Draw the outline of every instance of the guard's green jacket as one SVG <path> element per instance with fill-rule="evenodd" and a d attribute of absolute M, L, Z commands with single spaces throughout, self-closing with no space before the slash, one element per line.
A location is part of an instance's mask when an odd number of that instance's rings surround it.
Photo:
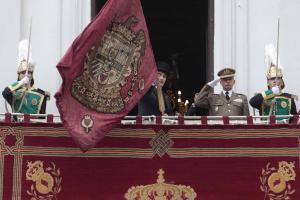
<path fill-rule="evenodd" d="M 287 93 L 282 93 L 278 95 L 275 95 L 272 90 L 268 90 L 256 95 L 250 99 L 250 105 L 255 108 L 259 109 L 260 115 L 287 115 L 291 114 L 296 115 L 297 111 L 293 96 L 291 94 Z"/>
<path fill-rule="evenodd" d="M 33 88 L 27 89 L 17 82 L 16 82 L 6 87 L 2 93 L 3 96 L 6 100 L 11 106 L 14 113 L 38 114 L 45 114 L 46 112 L 46 105 L 47 97 L 48 97 L 44 91 L 40 89 L 37 89 Z"/>

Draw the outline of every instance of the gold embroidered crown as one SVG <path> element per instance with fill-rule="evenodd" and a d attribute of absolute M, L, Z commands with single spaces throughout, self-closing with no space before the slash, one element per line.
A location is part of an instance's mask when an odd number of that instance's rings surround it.
<path fill-rule="evenodd" d="M 39 178 L 44 172 L 43 166 L 43 162 L 41 161 L 37 161 L 33 163 L 29 161 L 27 165 L 28 169 L 26 173 L 26 179 L 28 180 L 37 181 Z"/>
<path fill-rule="evenodd" d="M 289 163 L 285 161 L 281 161 L 280 163 L 279 161 L 279 167 L 278 171 L 281 175 L 285 181 L 295 180 L 296 176 L 295 169 L 294 171 L 295 165 L 294 163 Z"/>
<path fill-rule="evenodd" d="M 132 186 L 127 192 L 124 197 L 128 200 L 146 200 L 150 199 L 157 200 L 179 200 L 186 199 L 193 200 L 198 196 L 190 186 L 178 185 L 169 184 L 165 183 L 165 180 L 163 175 L 164 173 L 163 169 L 159 169 L 158 174 L 158 176 L 157 183 L 149 185 Z"/>
<path fill-rule="evenodd" d="M 122 37 L 125 37 L 125 39 L 131 41 L 135 38 L 136 38 L 136 33 L 129 28 L 137 22 L 137 18 L 133 16 L 132 16 L 128 18 L 125 23 L 118 23 L 116 22 L 112 24 L 112 29 L 111 27 L 112 32 Z"/>

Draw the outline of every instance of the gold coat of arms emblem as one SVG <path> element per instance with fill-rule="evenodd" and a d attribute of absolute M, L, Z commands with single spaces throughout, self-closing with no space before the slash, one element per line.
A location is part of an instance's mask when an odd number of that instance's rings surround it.
<path fill-rule="evenodd" d="M 58 193 L 60 193 L 62 189 L 61 186 L 62 178 L 60 173 L 60 169 L 56 168 L 56 165 L 53 163 L 50 164 L 53 165 L 46 168 L 45 170 L 43 161 L 37 160 L 39 161 L 32 162 L 28 162 L 27 166 L 28 168 L 26 172 L 26 180 L 30 181 L 34 182 L 33 183 L 30 188 L 30 190 L 27 190 L 27 194 L 32 197 L 31 198 L 31 199 L 38 200 L 47 199 L 51 200 L 54 199 L 58 199 L 57 197 Z"/>
<path fill-rule="evenodd" d="M 95 111 L 105 113 L 115 113 L 121 111 L 125 106 L 136 89 L 141 90 L 143 89 L 143 77 L 139 77 L 138 73 L 141 60 L 145 52 L 146 44 L 145 32 L 142 29 L 135 32 L 130 28 L 139 20 L 134 16 L 130 16 L 124 23 L 120 22 L 113 22 L 107 30 L 102 38 L 96 45 L 92 47 L 90 51 L 86 56 L 83 73 L 72 82 L 71 92 L 72 96 L 85 106 Z"/>
<path fill-rule="evenodd" d="M 262 190 L 265 194 L 265 200 L 267 196 L 271 200 L 284 200 L 291 199 L 291 195 L 295 193 L 295 189 L 293 189 L 292 184 L 296 179 L 295 164 L 291 162 L 289 163 L 285 161 L 280 161 L 278 164 L 278 168 L 274 167 L 272 167 L 269 162 L 263 170 L 262 168 L 262 174 L 260 178 L 261 185 L 260 186 L 261 192 Z"/>

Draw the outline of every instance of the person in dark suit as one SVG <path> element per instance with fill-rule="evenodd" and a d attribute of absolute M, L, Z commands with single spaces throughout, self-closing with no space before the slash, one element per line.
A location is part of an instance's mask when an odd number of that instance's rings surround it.
<path fill-rule="evenodd" d="M 174 115 L 174 113 L 170 103 L 169 98 L 163 90 L 163 87 L 165 83 L 170 72 L 170 67 L 168 63 L 162 61 L 158 61 L 157 63 L 157 67 L 158 71 L 157 78 L 155 82 L 141 100 L 138 104 L 138 115 L 143 116 L 149 116 L 153 115 L 157 116 L 166 115 Z"/>
<path fill-rule="evenodd" d="M 235 83 L 234 74 L 235 76 L 235 70 L 231 68 L 224 68 L 218 72 L 218 78 L 208 83 L 202 88 L 200 92 L 195 94 L 195 106 L 206 109 L 208 109 L 210 116 L 249 116 L 249 109 L 248 105 L 247 96 L 243 94 L 239 93 L 233 92 L 233 86 Z M 222 85 L 223 91 L 218 94 L 213 94 L 213 88 L 219 83 Z"/>
<path fill-rule="evenodd" d="M 50 94 L 40 89 L 36 89 L 34 86 L 33 71 L 34 73 L 34 63 L 30 56 L 32 55 L 27 53 L 28 49 L 28 40 L 22 40 L 19 45 L 19 55 L 18 72 L 17 70 L 18 77 L 17 81 L 8 86 L 3 90 L 2 94 L 5 99 L 11 107 L 13 113 L 36 114 L 46 114 L 46 101 L 50 98 Z M 28 62 L 27 59 L 27 55 L 30 55 Z"/>

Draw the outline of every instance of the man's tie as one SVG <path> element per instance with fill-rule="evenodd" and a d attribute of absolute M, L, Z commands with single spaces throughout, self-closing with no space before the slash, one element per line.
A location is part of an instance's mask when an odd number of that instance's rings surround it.
<path fill-rule="evenodd" d="M 230 100 L 229 93 L 227 90 L 225 93 L 226 100 L 229 101 Z"/>
<path fill-rule="evenodd" d="M 157 87 L 157 94 L 158 100 L 159 110 L 162 114 L 162 116 L 165 112 L 165 107 L 163 95 L 162 89 L 161 87 Z"/>

